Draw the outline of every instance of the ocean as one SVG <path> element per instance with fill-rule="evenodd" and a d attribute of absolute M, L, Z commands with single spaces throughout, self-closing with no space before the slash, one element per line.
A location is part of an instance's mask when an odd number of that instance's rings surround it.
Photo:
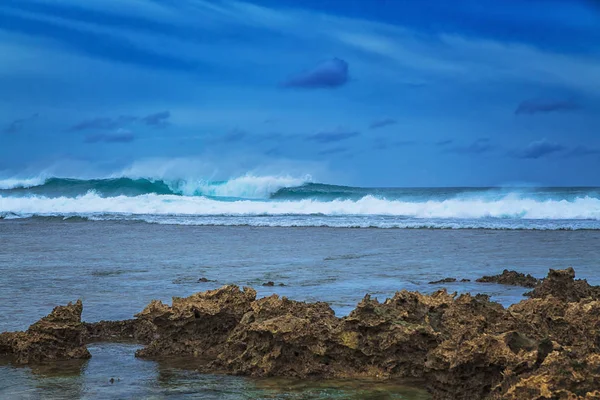
<path fill-rule="evenodd" d="M 578 276 L 600 285 L 600 188 L 362 188 L 323 184 L 289 177 L 260 177 L 247 175 L 227 181 L 164 180 L 134 177 L 114 177 L 94 180 L 48 177 L 0 180 L 0 331 L 24 329 L 58 305 L 81 298 L 84 304 L 83 320 L 129 319 L 154 298 L 169 302 L 172 296 L 185 296 L 231 283 L 256 288 L 260 297 L 275 293 L 298 300 L 327 301 L 338 315 L 345 315 L 368 293 L 382 300 L 401 288 L 429 293 L 443 286 L 428 283 L 448 276 L 472 281 L 444 284 L 449 291 L 485 293 L 506 306 L 522 300 L 523 288 L 473 282 L 478 277 L 512 269 L 542 278 L 549 268 L 574 267 Z M 427 394 L 414 383 L 331 382 L 264 380 L 198 374 L 185 368 L 185 363 L 144 361 L 134 358 L 135 343 L 91 344 L 92 359 L 83 363 L 63 363 L 29 368 L 0 363 L 0 398 L 30 399 L 173 398 L 230 399 L 428 399 Z M 268 280 L 285 286 L 263 287 Z"/>

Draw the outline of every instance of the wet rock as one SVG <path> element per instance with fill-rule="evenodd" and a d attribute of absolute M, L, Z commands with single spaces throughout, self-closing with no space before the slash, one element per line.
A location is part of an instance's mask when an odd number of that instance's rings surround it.
<path fill-rule="evenodd" d="M 75 303 L 70 303 L 66 306 L 56 306 L 48 316 L 44 317 L 32 325 L 24 332 L 10 332 L 0 334 L 0 353 L 10 356 L 13 361 L 18 364 L 25 364 L 38 362 L 89 358 L 90 354 L 85 346 L 85 329 L 81 321 L 82 304 L 80 300 Z"/>
<path fill-rule="evenodd" d="M 137 356 L 150 358 L 171 355 L 188 355 L 213 358 L 222 351 L 230 333 L 238 324 L 244 314 L 250 310 L 251 303 L 255 300 L 256 292 L 253 288 L 246 288 L 242 291 L 238 286 L 229 285 L 218 289 L 195 294 L 186 298 L 173 297 L 171 306 L 166 305 L 159 301 L 153 301 L 141 312 L 136 315 L 137 319 L 150 323 L 154 326 L 153 339 L 150 344 L 136 353 Z"/>
<path fill-rule="evenodd" d="M 275 284 L 273 281 L 269 281 L 267 282 L 262 284 L 262 286 L 272 287 L 276 285 Z"/>
<path fill-rule="evenodd" d="M 212 282 L 216 282 L 215 280 L 211 280 L 205 277 L 202 277 L 198 279 L 198 283 L 205 283 Z"/>
<path fill-rule="evenodd" d="M 471 282 L 471 280 L 469 279 L 464 278 L 459 281 L 464 283 L 467 282 Z"/>
<path fill-rule="evenodd" d="M 446 278 L 439 280 L 435 281 L 431 281 L 427 283 L 429 284 L 434 284 L 451 283 L 455 282 L 458 280 L 455 278 Z"/>
<path fill-rule="evenodd" d="M 133 340 L 142 343 L 149 343 L 155 338 L 156 330 L 155 325 L 146 320 L 140 319 L 129 319 L 131 320 L 113 321 L 103 321 L 92 323 L 83 323 L 85 330 L 85 341 L 88 343 L 92 342 L 115 341 L 122 341 Z"/>
<path fill-rule="evenodd" d="M 254 289 L 228 286 L 182 298 L 174 298 L 171 306 L 153 300 L 134 320 L 80 324 L 76 308 L 64 317 L 56 317 L 38 330 L 31 328 L 26 332 L 0 334 L 0 352 L 15 354 L 15 344 L 31 331 L 66 339 L 62 332 L 72 332 L 80 349 L 84 340 L 116 340 L 132 338 L 148 343 L 137 356 L 155 358 L 174 356 L 186 357 L 186 362 L 202 372 L 271 377 L 318 378 L 407 378 L 421 380 L 435 400 L 466 399 L 589 399 L 600 399 L 600 302 L 595 287 L 576 279 L 573 270 L 552 271 L 534 290 L 532 297 L 506 308 L 484 295 L 456 294 L 441 290 L 429 295 L 403 290 L 382 302 L 367 295 L 347 317 L 337 318 L 328 304 L 299 302 L 275 295 L 257 300 Z M 39 346 L 47 346 L 43 354 L 77 355 L 60 340 L 62 352 L 52 353 L 57 341 L 44 340 Z M 41 352 L 42 347 L 26 346 L 25 359 Z"/>
<path fill-rule="evenodd" d="M 514 271 L 510 271 L 506 269 L 501 274 L 490 276 L 485 276 L 476 280 L 476 282 L 483 283 L 496 283 L 505 285 L 520 286 L 529 288 L 533 288 L 539 283 L 538 279 L 528 274 L 527 275 Z"/>
<path fill-rule="evenodd" d="M 561 270 L 556 270 L 550 269 L 548 276 L 532 291 L 525 294 L 532 298 L 542 298 L 552 296 L 567 302 L 576 302 L 582 299 L 587 298 L 600 299 L 600 286 L 590 286 L 585 279 L 579 279 L 575 280 L 575 271 L 571 268 Z"/>

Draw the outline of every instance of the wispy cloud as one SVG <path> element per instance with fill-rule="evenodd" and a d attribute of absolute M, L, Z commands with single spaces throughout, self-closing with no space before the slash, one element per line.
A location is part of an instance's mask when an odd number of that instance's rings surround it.
<path fill-rule="evenodd" d="M 371 128 L 369 129 L 376 129 L 381 128 L 392 125 L 397 124 L 397 120 L 390 118 L 386 118 L 378 120 L 372 122 L 369 127 Z"/>
<path fill-rule="evenodd" d="M 445 140 L 441 140 L 435 143 L 436 146 L 438 146 L 442 147 L 447 146 L 454 143 L 454 140 L 452 139 L 443 139 Z"/>
<path fill-rule="evenodd" d="M 131 142 L 135 140 L 135 136 L 132 132 L 125 130 L 118 130 L 117 132 L 111 133 L 102 133 L 87 135 L 85 138 L 84 142 L 89 144 L 96 143 L 127 143 Z"/>
<path fill-rule="evenodd" d="M 347 62 L 339 58 L 336 58 L 323 62 L 311 69 L 295 75 L 290 78 L 283 83 L 283 87 L 296 88 L 314 89 L 325 88 L 336 88 L 345 85 L 349 79 L 349 67 Z"/>
<path fill-rule="evenodd" d="M 320 143 L 328 143 L 337 142 L 349 139 L 360 135 L 360 133 L 356 131 L 348 131 L 339 129 L 334 131 L 324 131 L 316 133 L 307 137 L 306 140 L 310 141 L 314 141 Z"/>
<path fill-rule="evenodd" d="M 168 125 L 168 120 L 170 117 L 170 111 L 163 111 L 161 112 L 153 113 L 143 117 L 139 117 L 131 115 L 123 115 L 116 117 L 98 117 L 81 121 L 69 128 L 69 131 L 104 130 L 113 130 L 127 127 L 127 126 L 137 122 L 147 126 L 158 127 L 164 127 Z"/>
<path fill-rule="evenodd" d="M 2 129 L 2 133 L 5 134 L 15 134 L 20 132 L 28 122 L 32 121 L 38 118 L 39 116 L 37 113 L 25 118 L 15 119 Z"/>
<path fill-rule="evenodd" d="M 544 139 L 537 141 L 532 142 L 522 149 L 512 152 L 513 155 L 519 158 L 528 159 L 536 159 L 548 156 L 555 153 L 564 151 L 567 147 L 561 144 L 554 142 L 549 142 L 545 137 Z"/>
<path fill-rule="evenodd" d="M 582 108 L 582 106 L 573 100 L 528 100 L 520 103 L 515 112 L 516 115 L 525 114 L 532 115 L 540 113 L 567 112 L 577 110 Z"/>
<path fill-rule="evenodd" d="M 452 142 L 440 145 L 447 148 L 443 152 L 462 154 L 482 154 L 490 152 L 496 149 L 496 145 L 492 144 L 489 138 L 480 138 L 467 145 L 461 146 L 457 146 L 448 148 L 446 146 Z"/>
<path fill-rule="evenodd" d="M 339 146 L 341 147 L 336 147 L 322 150 L 317 153 L 320 155 L 330 155 L 344 153 L 348 151 L 350 149 L 347 147 L 343 147 Z"/>
<path fill-rule="evenodd" d="M 409 146 L 415 145 L 417 142 L 410 140 L 391 140 L 387 138 L 380 137 L 375 139 L 373 147 L 374 150 L 384 150 Z"/>
<path fill-rule="evenodd" d="M 565 155 L 568 157 L 578 157 L 583 156 L 600 155 L 600 148 L 585 146 L 587 145 L 578 145 L 569 150 Z"/>
<path fill-rule="evenodd" d="M 149 126 L 162 127 L 166 126 L 171 115 L 169 111 L 163 111 L 155 113 L 146 116 L 141 119 L 142 122 Z"/>

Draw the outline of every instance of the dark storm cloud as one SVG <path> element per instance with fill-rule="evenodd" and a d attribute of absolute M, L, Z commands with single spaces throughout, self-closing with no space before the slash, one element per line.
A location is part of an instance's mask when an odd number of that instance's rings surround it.
<path fill-rule="evenodd" d="M 323 88 L 335 88 L 345 85 L 349 79 L 349 67 L 347 62 L 339 58 L 336 58 L 323 62 L 312 69 L 303 72 L 293 76 L 283 83 L 283 87 L 294 88 L 316 89 Z"/>
<path fill-rule="evenodd" d="M 38 114 L 37 113 L 30 116 L 31 117 L 16 119 L 9 123 L 2 131 L 3 134 L 14 134 L 18 133 L 24 128 L 25 124 L 38 118 Z"/>
<path fill-rule="evenodd" d="M 554 153 L 560 152 L 565 150 L 567 146 L 554 142 L 550 142 L 545 139 L 537 141 L 532 142 L 524 148 L 513 153 L 513 155 L 519 158 L 528 159 L 536 159 L 544 157 Z"/>
<path fill-rule="evenodd" d="M 337 130 L 339 131 L 321 132 L 308 136 L 305 140 L 321 143 L 330 143 L 337 142 L 349 139 L 357 136 L 361 133 L 354 131 L 349 131 Z"/>
<path fill-rule="evenodd" d="M 392 125 L 397 124 L 397 120 L 390 118 L 385 118 L 380 120 L 374 121 L 370 124 L 370 129 L 376 129 Z"/>
<path fill-rule="evenodd" d="M 496 146 L 492 144 L 488 138 L 479 138 L 470 144 L 463 146 L 459 146 L 448 148 L 444 151 L 449 153 L 466 154 L 482 154 L 490 152 L 496 149 Z"/>
<path fill-rule="evenodd" d="M 103 133 L 88 135 L 85 138 L 84 142 L 89 144 L 96 143 L 127 143 L 131 142 L 135 140 L 135 136 L 132 132 L 126 131 L 119 131 L 114 133 Z"/>
<path fill-rule="evenodd" d="M 520 103 L 515 112 L 515 114 L 519 115 L 523 114 L 532 115 L 540 113 L 567 112 L 577 110 L 582 108 L 581 105 L 572 100 L 562 100 L 558 101 L 554 100 L 530 100 Z"/>

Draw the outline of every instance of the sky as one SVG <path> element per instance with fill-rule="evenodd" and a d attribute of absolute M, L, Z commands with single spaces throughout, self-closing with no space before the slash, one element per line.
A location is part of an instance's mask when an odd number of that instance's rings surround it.
<path fill-rule="evenodd" d="M 600 186 L 600 2 L 591 0 L 426 0 L 293 0 L 220 1 L 188 0 L 1 0 L 0 15 L 0 177 L 48 175 L 83 177 L 171 174 L 210 179 L 226 179 L 246 174 L 304 176 L 320 182 L 366 186 L 488 186 L 522 184 L 550 186 Z"/>

